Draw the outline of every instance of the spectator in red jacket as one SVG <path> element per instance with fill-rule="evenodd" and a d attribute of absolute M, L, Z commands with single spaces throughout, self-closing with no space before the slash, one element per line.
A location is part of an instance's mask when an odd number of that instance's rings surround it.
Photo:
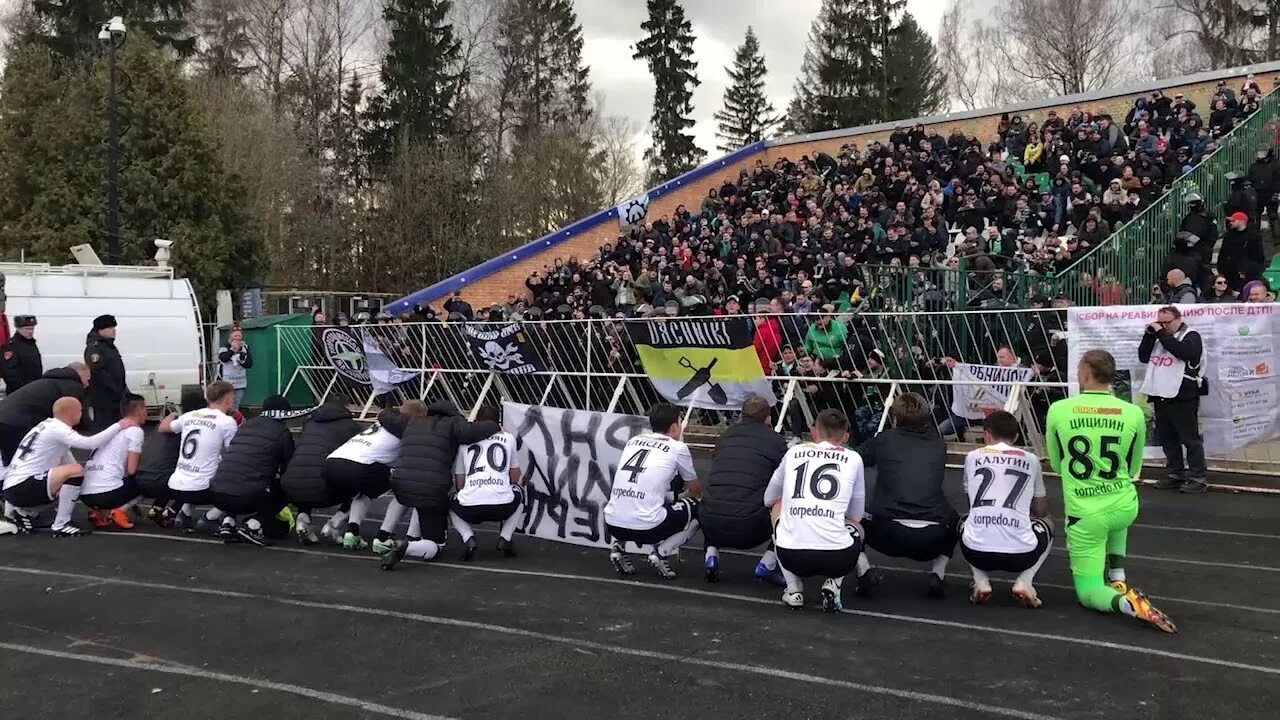
<path fill-rule="evenodd" d="M 754 319 L 756 330 L 753 342 L 765 375 L 769 375 L 774 361 L 779 357 L 783 339 L 782 329 L 778 319 L 769 315 L 770 309 L 770 302 L 765 299 L 759 299 L 754 306 Z"/>

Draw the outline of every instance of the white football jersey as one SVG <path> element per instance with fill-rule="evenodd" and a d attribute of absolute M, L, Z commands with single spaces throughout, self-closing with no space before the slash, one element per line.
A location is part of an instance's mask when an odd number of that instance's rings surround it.
<path fill-rule="evenodd" d="M 667 496 L 673 480 L 678 474 L 686 483 L 697 479 L 689 447 L 684 442 L 656 433 L 644 433 L 629 440 L 624 447 L 613 480 L 610 499 L 603 510 L 608 525 L 635 530 L 647 530 L 655 527 L 665 520 Z"/>
<path fill-rule="evenodd" d="M 763 499 L 767 507 L 781 499 L 781 513 L 774 533 L 777 547 L 795 550 L 842 550 L 854 544 L 846 524 L 846 517 L 861 521 L 865 500 L 864 462 L 857 452 L 839 445 L 823 442 L 801 444 L 789 450 L 776 470 Z"/>
<path fill-rule="evenodd" d="M 1046 496 L 1039 458 L 1034 454 L 1002 442 L 968 452 L 964 465 L 964 484 L 970 507 L 970 514 L 964 525 L 963 541 L 971 550 L 1000 553 L 1022 553 L 1035 549 L 1037 542 L 1031 524 L 1030 508 L 1032 497 Z"/>
<path fill-rule="evenodd" d="M 377 463 L 393 466 L 398 460 L 402 440 L 389 432 L 378 423 L 374 423 L 367 429 L 353 437 L 329 455 L 329 459 L 343 459 L 366 465 Z"/>
<path fill-rule="evenodd" d="M 460 447 L 455 460 L 454 475 L 465 475 L 464 485 L 457 494 L 457 501 L 463 506 L 492 505 L 502 505 L 512 502 L 515 496 L 510 480 L 510 469 L 519 467 L 515 438 L 509 433 L 499 432 L 478 443 Z"/>
<path fill-rule="evenodd" d="M 24 436 L 5 475 L 4 488 L 8 488 L 32 477 L 40 477 L 53 468 L 67 461 L 69 448 L 94 450 L 112 439 L 120 431 L 120 424 L 114 424 L 93 436 L 88 437 L 81 435 L 60 420 L 53 418 L 48 418 L 37 425 Z"/>
<path fill-rule="evenodd" d="M 124 485 L 123 479 L 126 473 L 128 453 L 141 453 L 145 431 L 139 427 L 130 427 L 118 433 L 103 446 L 94 451 L 84 463 L 84 477 L 81 493 L 86 495 L 109 492 Z"/>
<path fill-rule="evenodd" d="M 237 429 L 234 419 L 217 409 L 207 408 L 186 413 L 172 422 L 171 430 L 181 433 L 179 456 L 175 471 L 169 478 L 168 488 L 180 491 L 206 491 L 220 463 L 222 452 L 230 443 Z"/>

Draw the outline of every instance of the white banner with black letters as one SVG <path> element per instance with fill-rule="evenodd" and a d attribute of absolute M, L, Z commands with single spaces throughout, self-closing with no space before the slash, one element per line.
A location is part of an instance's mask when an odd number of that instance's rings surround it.
<path fill-rule="evenodd" d="M 518 531 L 536 537 L 579 545 L 606 548 L 608 544 L 603 510 L 610 497 L 612 482 L 623 447 L 630 438 L 648 429 L 647 419 L 635 416 L 509 403 L 503 405 L 504 428 L 515 436 L 525 491 L 525 505 Z"/>
<path fill-rule="evenodd" d="M 1032 370 L 1028 368 L 956 363 L 952 370 L 952 380 L 961 384 L 953 385 L 952 414 L 964 419 L 980 420 L 992 412 L 1003 408 L 1011 391 L 1011 383 L 1025 383 L 1031 380 Z"/>

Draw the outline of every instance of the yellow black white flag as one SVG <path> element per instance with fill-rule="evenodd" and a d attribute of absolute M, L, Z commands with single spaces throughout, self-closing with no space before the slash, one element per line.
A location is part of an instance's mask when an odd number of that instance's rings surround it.
<path fill-rule="evenodd" d="M 759 395 L 772 405 L 776 400 L 771 384 L 765 377 L 753 343 L 755 328 L 751 320 L 744 317 L 709 317 L 635 321 L 627 323 L 627 330 L 636 346 L 643 369 L 661 395 L 674 404 L 709 409 L 739 409 L 746 397 L 752 394 Z"/>

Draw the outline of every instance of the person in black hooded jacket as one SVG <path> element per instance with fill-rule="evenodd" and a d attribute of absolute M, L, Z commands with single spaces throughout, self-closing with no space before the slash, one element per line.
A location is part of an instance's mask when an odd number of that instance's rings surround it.
<path fill-rule="evenodd" d="M 480 442 L 502 430 L 495 421 L 467 422 L 450 401 L 440 401 L 429 406 L 426 417 L 415 418 L 409 422 L 402 437 L 398 467 L 391 479 L 391 489 L 399 503 L 417 512 L 422 538 L 414 541 L 397 540 L 383 557 L 383 569 L 391 569 L 407 556 L 427 560 L 437 556 L 447 540 L 449 497 L 455 483 L 453 468 L 459 447 Z"/>
<path fill-rule="evenodd" d="M 84 405 L 86 397 L 86 389 L 89 379 L 89 370 L 84 364 L 76 362 L 66 367 L 50 369 L 41 378 L 27 384 L 6 396 L 0 404 L 0 455 L 5 466 L 9 465 L 23 437 L 39 423 L 52 416 L 52 409 L 55 402 L 62 397 L 74 397 Z"/>
<path fill-rule="evenodd" d="M 935 428 L 927 400 L 915 393 L 904 393 L 896 398 L 890 410 L 893 427 L 878 434 L 857 449 L 866 467 L 878 467 L 876 483 L 868 503 L 868 517 L 863 523 L 867 546 L 885 555 L 932 563 L 927 592 L 932 597 L 943 596 L 945 569 L 958 540 L 958 515 L 943 492 L 946 464 L 946 444 Z M 859 567 L 856 593 L 864 597 L 880 580 L 880 572 L 868 566 Z"/>
<path fill-rule="evenodd" d="M 146 431 L 137 471 L 134 477 L 141 496 L 153 499 L 153 503 L 147 514 L 148 520 L 162 527 L 172 527 L 177 512 L 177 504 L 170 499 L 168 481 L 177 466 L 181 443 L 181 435 L 174 433 L 162 433 L 153 427 Z M 184 390 L 181 399 L 182 414 L 206 408 L 207 404 L 202 390 L 197 387 Z"/>
<path fill-rule="evenodd" d="M 329 455 L 362 430 L 341 400 L 331 399 L 313 413 L 296 440 L 294 454 L 281 479 L 281 487 L 287 500 L 296 506 L 299 511 L 295 529 L 299 540 L 305 544 L 315 544 L 319 540 L 311 525 L 310 513 L 315 509 L 341 505 L 344 512 L 349 511 L 350 498 L 336 498 L 331 495 L 322 475 L 322 465 Z"/>
<path fill-rule="evenodd" d="M 761 502 L 773 474 L 787 451 L 786 440 L 769 426 L 770 407 L 762 398 L 752 395 L 744 400 L 740 422 L 731 427 L 718 439 L 699 511 L 705 543 L 705 577 L 708 582 L 718 582 L 718 548 L 751 549 L 769 542 L 768 548 L 755 568 L 755 576 L 777 587 L 785 587 L 786 582 L 782 575 L 772 543 L 773 525 L 769 510 Z"/>
<path fill-rule="evenodd" d="M 225 541 L 241 540 L 260 546 L 267 545 L 264 524 L 274 518 L 287 504 L 279 484 L 279 477 L 285 470 L 294 453 L 294 441 L 285 421 L 291 411 L 290 403 L 279 394 L 265 399 L 260 415 L 244 422 L 239 428 L 224 452 L 210 485 L 213 505 L 224 513 L 218 535 Z M 238 522 L 242 516 L 248 516 L 243 523 Z"/>

